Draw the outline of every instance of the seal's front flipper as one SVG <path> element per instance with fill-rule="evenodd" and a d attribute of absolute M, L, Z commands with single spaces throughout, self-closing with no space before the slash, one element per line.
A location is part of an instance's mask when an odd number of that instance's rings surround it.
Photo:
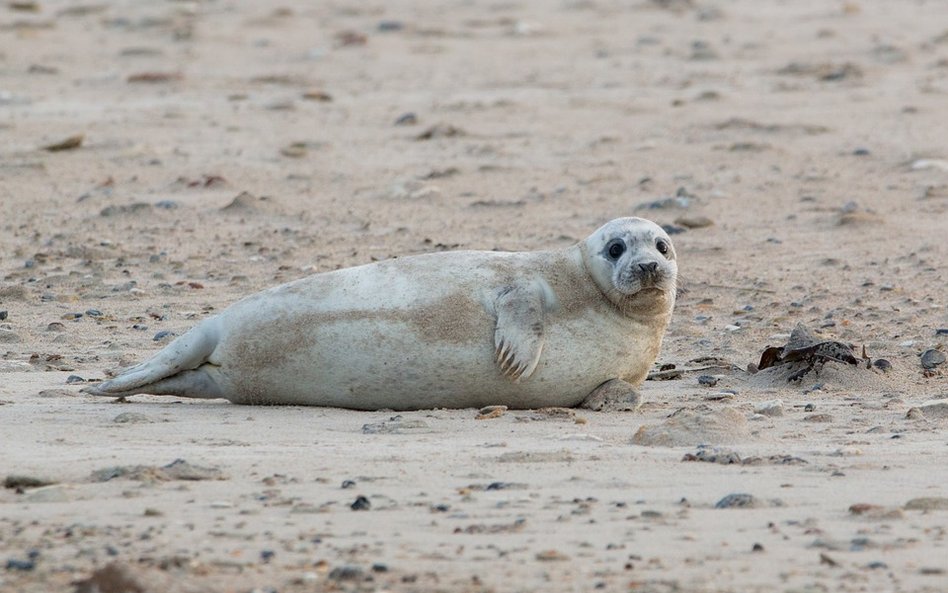
<path fill-rule="evenodd" d="M 642 404 L 641 396 L 630 383 L 619 379 L 613 379 L 603 383 L 595 389 L 580 403 L 580 407 L 596 411 L 636 411 Z"/>
<path fill-rule="evenodd" d="M 495 359 L 503 374 L 516 382 L 530 377 L 538 365 L 544 344 L 545 324 L 546 313 L 552 308 L 554 300 L 552 289 L 543 280 L 527 283 L 516 283 L 499 289 L 492 304 L 496 319 L 494 335 L 495 347 Z"/>

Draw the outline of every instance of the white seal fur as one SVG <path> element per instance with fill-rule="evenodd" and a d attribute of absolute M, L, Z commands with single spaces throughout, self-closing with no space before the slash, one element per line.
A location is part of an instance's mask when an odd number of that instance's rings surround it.
<path fill-rule="evenodd" d="M 635 401 L 634 386 L 642 382 L 657 356 L 675 303 L 677 266 L 673 243 L 660 226 L 640 218 L 622 218 L 610 221 L 580 243 L 562 250 L 516 253 L 461 251 L 406 257 L 310 276 L 252 295 L 198 324 L 145 362 L 127 369 L 115 378 L 85 389 L 88 394 L 117 397 L 143 393 L 202 398 L 224 398 L 238 404 L 279 404 L 333 406 L 365 410 L 479 407 L 494 404 L 517 408 L 587 405 L 600 408 L 604 399 Z"/>

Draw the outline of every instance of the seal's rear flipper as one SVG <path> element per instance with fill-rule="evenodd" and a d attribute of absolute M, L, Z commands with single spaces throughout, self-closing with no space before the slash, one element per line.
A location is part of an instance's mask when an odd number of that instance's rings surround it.
<path fill-rule="evenodd" d="M 149 360 L 129 368 L 117 377 L 86 388 L 81 391 L 94 395 L 117 397 L 141 393 L 195 397 L 220 397 L 220 390 L 213 378 L 204 370 L 195 370 L 206 363 L 219 342 L 218 319 L 212 318 L 203 322 L 175 340 Z"/>
<path fill-rule="evenodd" d="M 167 378 L 135 388 L 124 391 L 106 390 L 101 389 L 107 382 L 82 389 L 83 393 L 97 396 L 122 397 L 138 394 L 171 395 L 183 397 L 212 399 L 225 397 L 218 384 L 208 371 L 214 365 L 204 365 L 198 369 L 181 372 Z"/>

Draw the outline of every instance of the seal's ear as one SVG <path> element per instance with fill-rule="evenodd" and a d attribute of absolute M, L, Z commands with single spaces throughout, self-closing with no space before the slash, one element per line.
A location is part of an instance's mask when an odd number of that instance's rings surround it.
<path fill-rule="evenodd" d="M 538 281 L 530 283 L 517 283 L 500 288 L 496 293 L 492 306 L 496 319 L 494 336 L 496 361 L 504 375 L 516 382 L 530 377 L 538 365 L 544 344 L 546 315 L 552 306 L 552 289 L 544 283 Z"/>

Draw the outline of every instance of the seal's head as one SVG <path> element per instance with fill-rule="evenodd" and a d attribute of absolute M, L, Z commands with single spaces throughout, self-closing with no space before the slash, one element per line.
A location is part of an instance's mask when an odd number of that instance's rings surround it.
<path fill-rule="evenodd" d="M 581 244 L 585 265 L 594 281 L 606 298 L 625 314 L 634 316 L 653 317 L 670 315 L 674 305 L 677 288 L 677 266 L 675 250 L 667 233 L 655 223 L 645 219 L 630 217 L 612 220 L 597 230 Z"/>

